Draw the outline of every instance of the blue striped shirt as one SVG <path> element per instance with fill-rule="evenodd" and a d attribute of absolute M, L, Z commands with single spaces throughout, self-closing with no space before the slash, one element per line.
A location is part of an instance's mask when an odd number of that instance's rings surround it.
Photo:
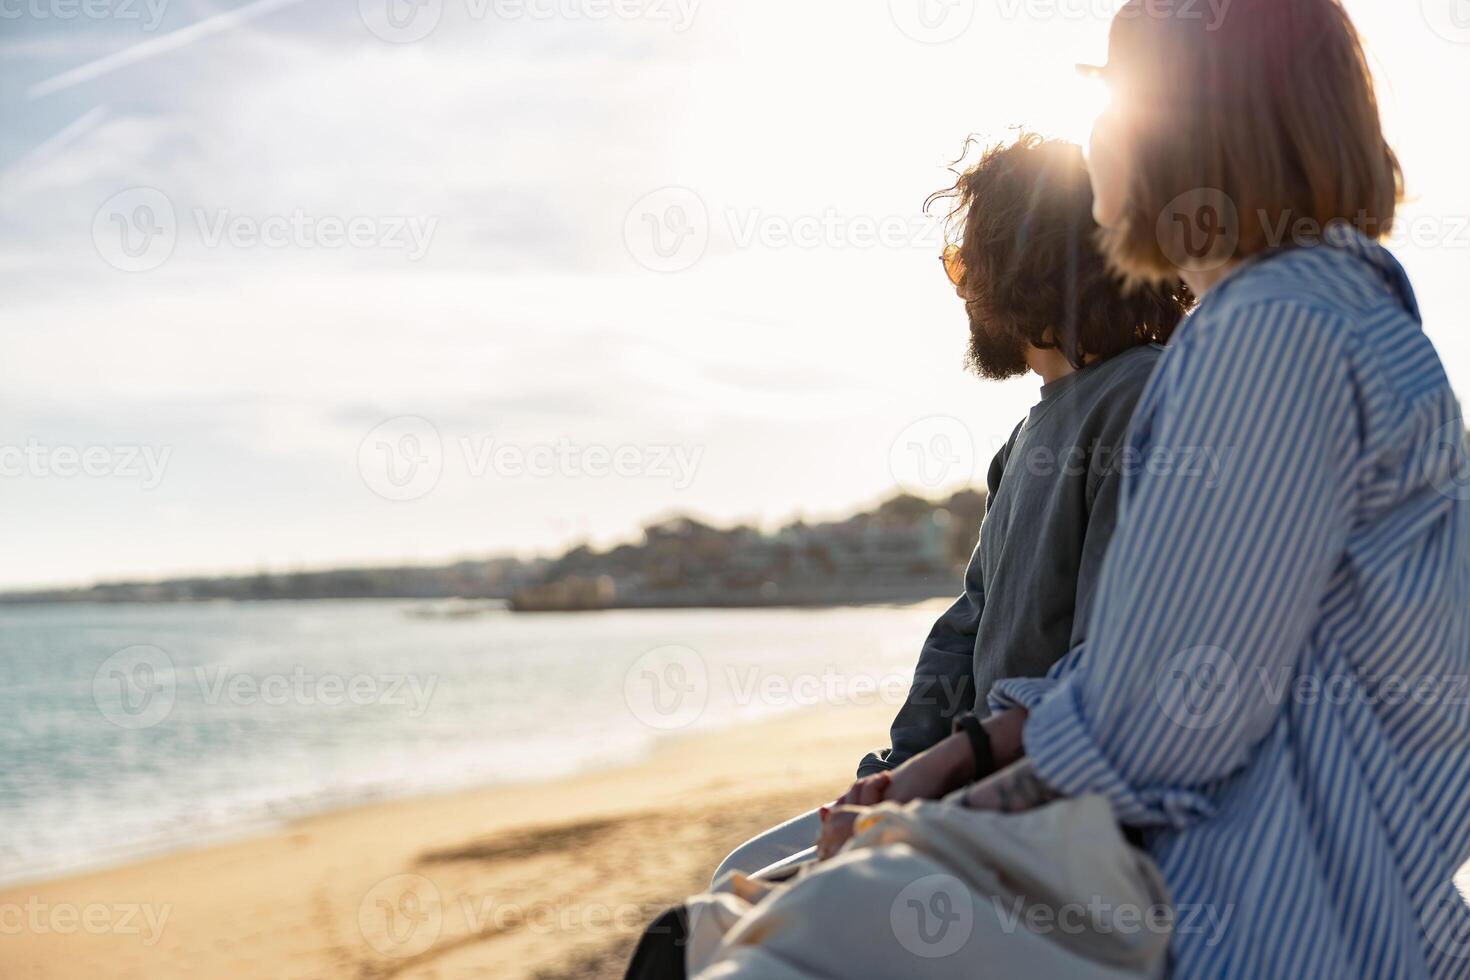
<path fill-rule="evenodd" d="M 1402 270 L 1386 250 L 1351 231 L 1335 229 L 1322 246 L 1281 253 L 1246 264 L 1211 291 L 1162 360 L 1139 405 L 1131 431 L 1118 528 L 1105 562 L 1084 640 L 1046 678 L 1002 680 L 990 693 L 993 706 L 1030 708 L 1024 743 L 1041 779 L 1066 795 L 1101 794 L 1123 823 L 1141 828 L 1179 909 L 1171 951 L 1175 977 L 1470 977 L 1470 917 L 1452 882 L 1470 852 L 1470 472 L 1461 413 Z"/>

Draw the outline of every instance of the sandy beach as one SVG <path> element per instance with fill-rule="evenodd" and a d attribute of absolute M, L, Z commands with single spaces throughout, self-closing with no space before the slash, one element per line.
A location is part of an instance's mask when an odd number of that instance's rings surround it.
<path fill-rule="evenodd" d="M 746 838 L 781 819 L 831 799 L 842 790 L 862 753 L 882 740 L 893 708 L 879 706 L 823 708 L 717 733 L 668 740 L 649 757 L 631 765 L 552 782 L 376 805 L 300 821 L 274 836 L 185 852 L 105 871 L 0 890 L 0 974 L 8 980 L 314 978 L 437 980 L 487 978 L 557 980 L 618 976 L 643 923 L 661 907 L 703 887 L 720 858 Z"/>

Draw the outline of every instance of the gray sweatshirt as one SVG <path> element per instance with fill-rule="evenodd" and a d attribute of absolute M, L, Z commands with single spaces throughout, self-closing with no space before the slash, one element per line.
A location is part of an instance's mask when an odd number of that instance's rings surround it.
<path fill-rule="evenodd" d="M 1042 388 L 1042 397 L 992 462 L 988 476 L 989 501 L 978 544 L 966 571 L 964 593 L 936 622 L 922 648 L 911 689 L 891 728 L 891 748 L 869 753 L 859 765 L 860 777 L 888 770 L 948 736 L 954 717 L 972 710 L 985 715 L 985 694 L 1001 678 L 1042 676 L 1083 638 L 1087 609 L 1115 523 L 1130 416 L 1164 348 L 1147 344 L 1091 365 Z"/>

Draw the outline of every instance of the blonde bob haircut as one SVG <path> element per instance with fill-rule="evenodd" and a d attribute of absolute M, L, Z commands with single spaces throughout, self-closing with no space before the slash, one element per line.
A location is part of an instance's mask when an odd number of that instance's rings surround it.
<path fill-rule="evenodd" d="M 1122 143 L 1118 149 L 1127 174 L 1123 220 L 1100 233 L 1102 249 L 1115 269 L 1135 283 L 1171 281 L 1193 264 L 1218 266 L 1268 250 L 1314 243 L 1332 225 L 1347 223 L 1374 240 L 1388 235 L 1404 188 L 1399 161 L 1384 137 L 1372 76 L 1358 33 L 1338 0 L 1226 0 L 1217 17 L 1197 0 L 1130 0 L 1112 22 L 1108 65 L 1100 71 L 1113 90 L 1113 112 Z"/>

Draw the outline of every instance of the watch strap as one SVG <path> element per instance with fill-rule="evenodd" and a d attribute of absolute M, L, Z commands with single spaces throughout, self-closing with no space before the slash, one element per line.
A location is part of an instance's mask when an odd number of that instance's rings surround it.
<path fill-rule="evenodd" d="M 995 770 L 995 765 L 990 737 L 979 718 L 972 713 L 967 713 L 955 718 L 953 730 L 956 734 L 963 732 L 969 740 L 975 759 L 975 772 L 974 779 L 979 780 L 991 775 Z"/>

